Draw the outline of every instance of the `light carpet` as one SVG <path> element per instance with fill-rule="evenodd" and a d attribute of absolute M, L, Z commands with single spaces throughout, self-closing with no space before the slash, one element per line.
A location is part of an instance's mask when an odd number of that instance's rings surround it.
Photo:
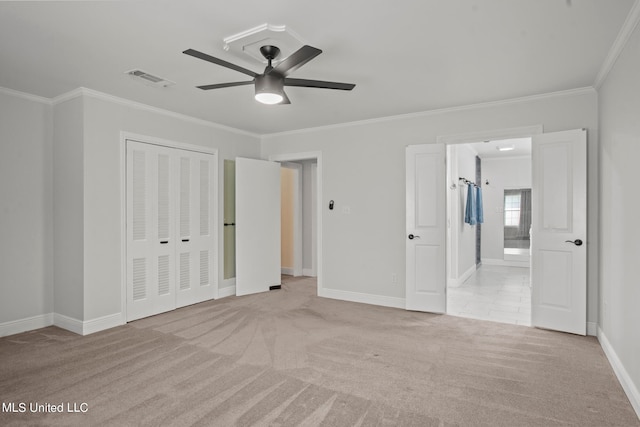
<path fill-rule="evenodd" d="M 0 411 L 0 425 L 215 426 L 318 426 L 640 426 L 639 422 L 596 339 L 526 327 L 318 298 L 315 279 L 299 278 L 286 280 L 282 289 L 260 294 L 205 302 L 83 337 L 52 327 L 0 339 L 0 399 L 4 408 L 26 406 L 26 413 Z M 64 413 L 29 412 L 32 404 L 64 405 Z"/>

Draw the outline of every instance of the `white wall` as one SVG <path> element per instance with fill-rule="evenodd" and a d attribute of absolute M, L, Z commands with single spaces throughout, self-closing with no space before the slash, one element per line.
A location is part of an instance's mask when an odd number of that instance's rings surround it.
<path fill-rule="evenodd" d="M 640 316 L 640 284 L 638 269 L 638 262 L 640 251 L 640 228 L 638 221 L 640 202 L 638 195 L 640 148 L 640 48 L 640 27 L 637 27 L 599 91 L 600 127 L 601 148 L 600 152 L 601 182 L 600 227 L 600 310 L 599 327 L 603 336 L 600 341 L 608 342 L 626 374 L 627 392 L 634 391 L 636 412 L 640 415 Z"/>
<path fill-rule="evenodd" d="M 457 263 L 456 269 L 453 273 L 452 279 L 460 281 L 465 281 L 469 274 L 475 271 L 476 263 L 476 229 L 477 225 L 471 225 L 464 222 L 466 208 L 467 192 L 467 185 L 457 179 L 462 177 L 475 182 L 476 168 L 476 162 L 475 158 L 478 153 L 468 144 L 461 144 L 452 147 L 451 153 L 455 155 L 455 161 L 457 165 L 456 174 L 452 179 L 456 184 L 456 190 L 451 190 L 455 199 L 453 202 L 453 212 L 450 212 L 451 224 L 452 227 L 457 227 L 456 232 L 452 234 L 457 236 Z"/>
<path fill-rule="evenodd" d="M 482 258 L 490 260 L 504 260 L 504 189 L 531 188 L 531 157 L 517 157 L 515 158 L 490 158 L 482 159 L 482 171 L 484 215 L 484 223 L 482 227 Z M 489 185 L 484 184 L 488 179 Z"/>
<path fill-rule="evenodd" d="M 122 258 L 121 219 L 122 203 L 121 184 L 122 170 L 120 136 L 122 131 L 183 143 L 218 149 L 218 192 L 220 204 L 218 214 L 218 228 L 222 231 L 223 171 L 223 159 L 233 159 L 237 156 L 260 157 L 259 138 L 250 134 L 234 132 L 223 128 L 139 108 L 120 101 L 91 92 L 86 92 L 82 97 L 84 105 L 84 308 L 84 319 L 89 320 L 111 315 L 121 312 L 121 262 Z M 222 232 L 220 232 L 216 265 L 222 265 Z M 223 270 L 218 268 L 218 284 L 223 284 Z"/>
<path fill-rule="evenodd" d="M 405 298 L 405 146 L 412 144 L 435 143 L 439 135 L 450 135 L 542 124 L 546 132 L 588 127 L 589 152 L 597 151 L 597 96 L 594 90 L 583 90 L 568 93 L 537 97 L 516 102 L 495 103 L 477 107 L 468 107 L 353 124 L 263 136 L 262 158 L 275 154 L 322 151 L 323 225 L 323 287 L 330 289 L 374 295 L 380 303 L 386 298 Z M 597 281 L 590 277 L 588 297 L 589 301 L 588 319 L 594 323 L 597 317 Z M 597 186 L 590 187 L 589 210 L 597 212 Z M 329 211 L 326 207 L 331 199 L 335 200 L 335 210 Z M 589 173 L 594 174 L 595 160 L 590 160 Z M 343 206 L 350 206 L 350 214 L 343 213 Z M 591 227 L 590 236 L 595 238 L 596 229 Z M 398 279 L 394 284 L 391 278 L 395 273 Z"/>
<path fill-rule="evenodd" d="M 51 107 L 47 103 L 0 90 L 0 324 L 53 313 L 53 272 L 52 255 L 53 245 L 52 196 L 53 192 L 51 122 Z M 8 333 L 19 332 L 20 325 L 15 325 L 18 329 L 9 330 Z"/>
<path fill-rule="evenodd" d="M 314 200 L 315 202 L 316 191 L 312 186 L 317 165 L 317 159 L 298 162 L 303 165 L 302 180 L 302 185 L 303 189 L 302 194 L 303 201 L 302 214 L 303 236 L 302 240 L 303 244 L 303 274 L 315 274 L 315 269 L 316 262 L 315 257 L 316 249 L 315 245 L 316 239 L 315 222 L 316 210 Z"/>
<path fill-rule="evenodd" d="M 281 186 L 281 265 L 283 273 L 291 271 L 287 274 L 293 274 L 294 262 L 294 174 L 298 171 L 285 167 L 281 167 L 281 178 L 280 182 Z"/>

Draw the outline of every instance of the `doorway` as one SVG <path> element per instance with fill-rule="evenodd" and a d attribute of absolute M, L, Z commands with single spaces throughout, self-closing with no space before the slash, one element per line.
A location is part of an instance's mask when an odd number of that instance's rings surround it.
<path fill-rule="evenodd" d="M 297 227 L 300 231 L 299 258 L 301 262 L 301 275 L 317 278 L 317 293 L 320 294 L 322 289 L 322 173 L 322 152 L 306 152 L 275 155 L 269 157 L 270 161 L 280 162 L 284 166 L 295 164 L 300 165 L 301 169 L 300 176 L 300 209 L 301 227 Z"/>
<path fill-rule="evenodd" d="M 317 167 L 317 162 L 314 158 L 295 162 L 281 162 L 281 274 L 297 277 L 302 276 L 316 277 L 316 219 L 315 202 Z"/>
<path fill-rule="evenodd" d="M 531 326 L 531 304 L 529 230 L 531 223 L 531 137 L 494 140 L 447 145 L 447 192 L 448 222 L 447 245 L 449 252 L 447 275 L 447 313 L 456 316 Z M 475 217 L 469 215 L 470 202 L 476 208 Z"/>

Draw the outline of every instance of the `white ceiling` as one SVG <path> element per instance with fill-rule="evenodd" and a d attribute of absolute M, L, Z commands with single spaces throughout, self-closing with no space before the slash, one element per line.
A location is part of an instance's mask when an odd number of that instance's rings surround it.
<path fill-rule="evenodd" d="M 592 86 L 634 0 L 359 0 L 327 0 L 319 1 L 253 0 L 229 2 L 210 0 L 157 1 L 124 1 L 14 2 L 0 1 L 0 86 L 53 99 L 80 86 L 258 134 L 265 134 L 391 116 Z M 295 31 L 305 42 L 325 52 L 293 73 L 290 77 L 357 83 L 353 92 L 287 87 L 291 105 L 267 106 L 254 101 L 252 85 L 209 91 L 196 90 L 196 85 L 246 80 L 244 75 L 182 54 L 183 49 L 192 48 L 260 72 L 264 66 L 249 58 L 243 61 L 223 50 L 223 39 L 261 24 L 285 25 Z M 164 90 L 138 83 L 123 73 L 136 67 L 178 83 Z"/>

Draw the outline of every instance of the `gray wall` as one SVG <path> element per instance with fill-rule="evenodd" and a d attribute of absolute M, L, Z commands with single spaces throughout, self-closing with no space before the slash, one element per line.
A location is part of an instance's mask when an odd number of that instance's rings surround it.
<path fill-rule="evenodd" d="M 601 216 L 600 231 L 600 304 L 599 327 L 615 352 L 633 384 L 636 395 L 636 410 L 640 412 L 640 345 L 640 283 L 638 277 L 638 259 L 640 252 L 640 227 L 637 222 L 640 209 L 640 200 L 638 194 L 640 147 L 640 48 L 640 27 L 637 28 L 599 91 L 600 129 L 601 148 L 600 153 Z"/>
<path fill-rule="evenodd" d="M 53 179 L 52 173 L 51 107 L 45 103 L 0 92 L 0 310 L 0 323 L 53 313 L 53 274 L 52 253 L 53 237 L 52 208 Z"/>
<path fill-rule="evenodd" d="M 54 298 L 54 310 L 57 314 L 83 321 L 84 275 L 84 245 L 85 237 L 83 232 L 84 210 L 84 196 L 83 177 L 84 173 L 83 152 L 83 103 L 81 98 L 75 98 L 57 105 L 54 109 L 54 129 L 53 133 L 54 143 L 53 165 L 54 175 L 54 201 L 53 205 L 54 233 L 54 282 L 53 286 Z"/>
<path fill-rule="evenodd" d="M 121 312 L 121 262 L 122 258 L 121 219 L 122 201 L 121 180 L 122 172 L 120 138 L 121 131 L 139 134 L 177 142 L 218 149 L 218 197 L 220 204 L 218 213 L 219 243 L 217 265 L 222 266 L 223 176 L 223 160 L 241 156 L 258 158 L 260 153 L 259 137 L 234 132 L 221 128 L 177 118 L 133 107 L 124 103 L 118 103 L 93 96 L 84 96 L 84 160 L 85 164 L 84 185 L 84 319 L 94 319 Z M 218 283 L 223 284 L 223 270 L 218 268 Z"/>
<path fill-rule="evenodd" d="M 597 96 L 594 90 L 584 90 L 558 95 L 536 97 L 522 102 L 497 103 L 479 107 L 470 107 L 370 121 L 348 125 L 263 136 L 262 154 L 265 159 L 272 154 L 297 153 L 311 151 L 322 151 L 323 221 L 323 288 L 362 293 L 382 297 L 405 298 L 405 149 L 406 145 L 435 143 L 439 135 L 448 135 L 543 124 L 545 132 L 582 128 L 588 128 L 589 154 L 597 152 Z M 591 156 L 589 166 L 590 181 L 589 200 L 589 238 L 596 239 L 597 202 L 597 159 Z M 597 276 L 588 278 L 588 320 L 596 323 L 597 315 Z M 336 209 L 330 212 L 326 207 L 330 199 L 336 200 Z M 344 205 L 351 206 L 351 214 L 341 213 Z M 594 264 L 597 259 L 594 250 L 589 256 Z M 398 278 L 395 284 L 391 279 L 394 273 Z"/>

